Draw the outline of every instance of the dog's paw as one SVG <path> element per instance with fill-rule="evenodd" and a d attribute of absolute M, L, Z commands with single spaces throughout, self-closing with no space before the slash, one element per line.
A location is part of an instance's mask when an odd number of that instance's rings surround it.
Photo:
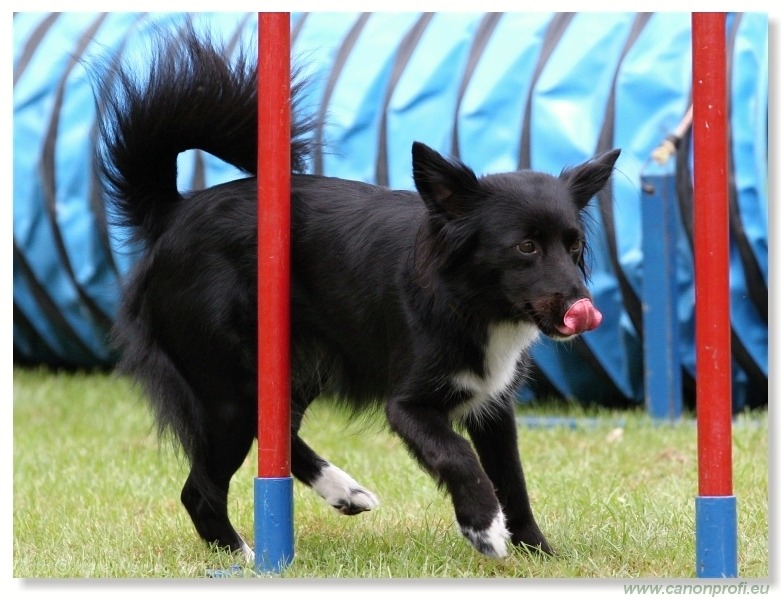
<path fill-rule="evenodd" d="M 510 523 L 510 528 L 512 532 L 511 541 L 514 545 L 521 547 L 534 554 L 547 555 L 551 555 L 555 554 L 537 525 L 534 521 L 526 521 L 521 527 L 517 524 Z"/>
<path fill-rule="evenodd" d="M 354 515 L 371 510 L 379 505 L 379 501 L 373 493 L 360 485 L 350 476 L 339 468 L 332 465 L 329 465 L 323 469 L 319 478 L 313 482 L 312 486 L 315 491 L 340 513 L 344 515 Z"/>
<path fill-rule="evenodd" d="M 500 510 L 486 529 L 476 529 L 471 527 L 465 526 L 460 527 L 462 533 L 468 540 L 476 550 L 486 555 L 497 558 L 502 558 L 506 557 L 508 553 L 507 546 L 507 541 L 511 536 L 505 525 L 505 519 L 503 514 Z"/>
<path fill-rule="evenodd" d="M 254 564 L 255 560 L 255 554 L 252 548 L 250 548 L 248 544 L 242 539 L 241 542 L 241 546 L 240 551 L 244 558 L 247 563 Z"/>

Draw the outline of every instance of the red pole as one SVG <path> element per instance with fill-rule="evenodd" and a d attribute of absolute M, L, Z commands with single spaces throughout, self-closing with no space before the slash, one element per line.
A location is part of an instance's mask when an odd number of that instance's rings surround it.
<path fill-rule="evenodd" d="M 700 496 L 732 496 L 732 463 L 731 420 L 732 416 L 729 278 L 729 244 L 727 154 L 728 150 L 725 13 L 694 13 L 692 18 L 693 54 L 694 218 L 695 229 L 694 236 L 696 352 L 698 457 Z"/>
<path fill-rule="evenodd" d="M 263 478 L 289 477 L 290 473 L 290 190 L 290 36 L 289 13 L 260 13 L 259 18 L 259 60 L 258 137 L 258 245 L 258 477 Z"/>

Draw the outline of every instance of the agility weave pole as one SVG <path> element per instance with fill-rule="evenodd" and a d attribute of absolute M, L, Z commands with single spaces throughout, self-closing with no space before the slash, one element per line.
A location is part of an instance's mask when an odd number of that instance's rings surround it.
<path fill-rule="evenodd" d="M 255 569 L 260 572 L 279 572 L 293 561 L 294 554 L 293 531 L 293 482 L 290 469 L 290 119 L 290 13 L 258 13 L 258 307 L 258 475 L 254 484 Z"/>
<path fill-rule="evenodd" d="M 736 500 L 732 488 L 732 458 L 731 423 L 732 415 L 729 262 L 728 147 L 727 121 L 726 40 L 725 13 L 692 13 L 694 181 L 694 238 L 696 350 L 697 391 L 696 396 L 698 452 L 698 495 L 695 502 L 696 520 L 696 572 L 698 577 L 737 577 L 737 529 Z"/>

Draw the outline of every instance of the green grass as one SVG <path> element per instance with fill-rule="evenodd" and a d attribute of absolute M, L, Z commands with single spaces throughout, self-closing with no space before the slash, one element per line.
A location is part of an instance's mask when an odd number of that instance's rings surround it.
<path fill-rule="evenodd" d="M 502 561 L 478 555 L 458 533 L 449 500 L 417 466 L 379 420 L 350 424 L 326 403 L 314 404 L 301 431 L 311 446 L 381 497 L 379 509 L 354 517 L 339 516 L 310 490 L 295 482 L 295 559 L 282 578 L 534 578 L 538 580 L 580 578 L 686 578 L 694 576 L 694 499 L 697 493 L 696 428 L 688 418 L 677 424 L 654 424 L 641 411 L 592 413 L 575 406 L 518 409 L 520 414 L 598 417 L 575 429 L 520 427 L 520 446 L 535 513 L 558 556 L 546 559 L 518 550 Z M 145 404 L 124 380 L 107 374 L 66 374 L 14 369 L 13 576 L 19 578 L 200 578 L 240 562 L 239 557 L 212 550 L 201 543 L 177 497 L 188 469 L 168 444 L 159 445 Z M 739 417 L 733 427 L 734 490 L 738 500 L 740 578 L 769 577 L 768 452 L 768 420 L 766 412 Z M 257 455 L 253 450 L 231 485 L 230 510 L 235 525 L 250 542 L 253 536 L 253 480 Z"/>

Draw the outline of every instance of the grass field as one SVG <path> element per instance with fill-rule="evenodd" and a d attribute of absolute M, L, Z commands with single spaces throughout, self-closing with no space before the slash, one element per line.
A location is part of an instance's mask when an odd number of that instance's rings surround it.
<path fill-rule="evenodd" d="M 575 407 L 519 408 L 519 415 L 585 417 L 577 427 L 531 427 L 521 420 L 520 444 L 532 501 L 540 525 L 558 554 L 545 560 L 518 550 L 505 560 L 494 560 L 475 553 L 457 531 L 450 502 L 419 469 L 379 419 L 351 424 L 322 402 L 308 413 L 302 435 L 312 446 L 380 496 L 379 509 L 356 517 L 339 516 L 309 489 L 295 483 L 295 561 L 282 578 L 519 578 L 552 579 L 589 578 L 688 578 L 694 576 L 694 499 L 697 493 L 696 429 L 690 418 L 675 424 L 654 424 L 641 411 L 592 413 Z M 17 578 L 199 578 L 221 574 L 241 559 L 208 548 L 200 542 L 178 498 L 187 468 L 168 444 L 159 445 L 145 403 L 125 381 L 109 374 L 65 374 L 15 368 L 13 386 L 13 576 Z M 766 412 L 740 416 L 734 423 L 734 489 L 738 500 L 739 576 L 744 579 L 769 577 L 768 420 Z M 253 534 L 252 488 L 256 458 L 254 449 L 232 483 L 230 508 L 235 526 L 251 541 Z M 235 575 L 252 576 L 250 569 L 240 568 Z"/>

